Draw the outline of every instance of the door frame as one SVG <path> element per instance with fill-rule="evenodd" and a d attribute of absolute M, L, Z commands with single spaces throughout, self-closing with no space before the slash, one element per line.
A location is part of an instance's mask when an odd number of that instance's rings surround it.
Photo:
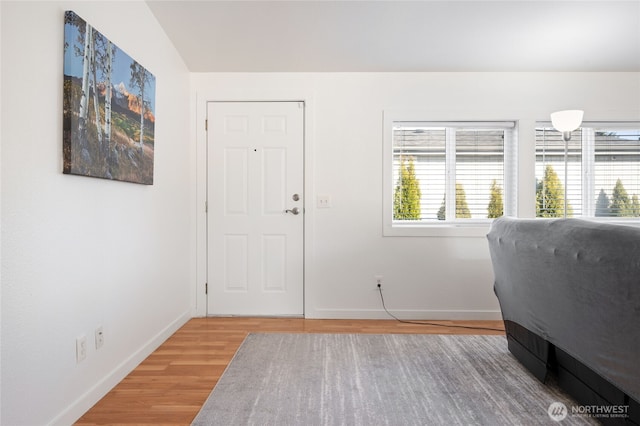
<path fill-rule="evenodd" d="M 206 128 L 207 106 L 209 102 L 305 102 L 303 119 L 304 123 L 303 146 L 305 210 L 303 230 L 303 309 L 304 315 L 312 310 L 310 305 L 313 295 L 313 287 L 310 281 L 312 266 L 308 259 L 313 259 L 314 236 L 313 229 L 315 210 L 315 195 L 313 181 L 314 172 L 312 158 L 314 158 L 314 96 L 309 90 L 299 89 L 265 90 L 251 90 L 228 88 L 197 91 L 192 102 L 196 142 L 195 152 L 191 153 L 192 163 L 196 166 L 192 176 L 195 182 L 191 196 L 195 219 L 192 229 L 192 240 L 195 247 L 192 268 L 193 273 L 191 295 L 192 317 L 207 317 L 207 214 L 206 210 L 207 194 L 207 132 Z"/>

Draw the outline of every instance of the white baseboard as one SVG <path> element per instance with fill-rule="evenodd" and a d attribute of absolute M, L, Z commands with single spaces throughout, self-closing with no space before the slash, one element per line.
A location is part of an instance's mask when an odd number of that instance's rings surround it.
<path fill-rule="evenodd" d="M 126 359 L 113 370 L 81 396 L 67 408 L 59 414 L 51 421 L 47 424 L 54 425 L 71 425 L 76 421 L 84 414 L 142 362 L 146 358 L 190 319 L 191 319 L 191 312 L 190 310 L 182 314 L 161 331 L 146 342 L 141 348 Z"/>
<path fill-rule="evenodd" d="M 405 320 L 502 320 L 501 310 L 399 310 L 395 310 L 390 313 L 399 318 Z M 305 312 L 305 318 L 312 319 L 394 319 L 383 310 L 379 309 L 372 310 L 344 309 L 329 309 L 317 308 L 309 312 Z"/>

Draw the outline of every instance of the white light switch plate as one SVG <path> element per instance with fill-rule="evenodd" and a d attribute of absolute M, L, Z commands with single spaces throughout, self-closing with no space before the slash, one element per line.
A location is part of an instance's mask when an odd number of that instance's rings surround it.
<path fill-rule="evenodd" d="M 317 207 L 320 208 L 330 208 L 331 206 L 331 196 L 329 195 L 318 195 L 317 198 Z"/>

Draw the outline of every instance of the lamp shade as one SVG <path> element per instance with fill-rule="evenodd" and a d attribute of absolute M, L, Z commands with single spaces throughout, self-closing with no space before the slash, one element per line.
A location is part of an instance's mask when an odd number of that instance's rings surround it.
<path fill-rule="evenodd" d="M 552 113 L 551 116 L 552 125 L 553 125 L 555 129 L 561 132 L 570 132 L 575 130 L 581 125 L 583 117 L 584 112 L 581 110 L 565 110 Z"/>

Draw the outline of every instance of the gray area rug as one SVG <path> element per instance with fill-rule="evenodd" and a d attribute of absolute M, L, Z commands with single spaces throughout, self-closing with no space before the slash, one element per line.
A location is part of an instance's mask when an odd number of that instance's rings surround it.
<path fill-rule="evenodd" d="M 507 350 L 506 338 L 502 336 L 317 334 L 250 334 L 241 346 L 194 421 L 193 425 L 444 425 L 558 425 L 548 414 L 550 403 L 561 402 L 570 407 L 577 404 L 554 385 L 542 384 L 529 374 Z M 599 424 L 593 419 L 577 417 L 570 414 L 561 424 Z"/>

